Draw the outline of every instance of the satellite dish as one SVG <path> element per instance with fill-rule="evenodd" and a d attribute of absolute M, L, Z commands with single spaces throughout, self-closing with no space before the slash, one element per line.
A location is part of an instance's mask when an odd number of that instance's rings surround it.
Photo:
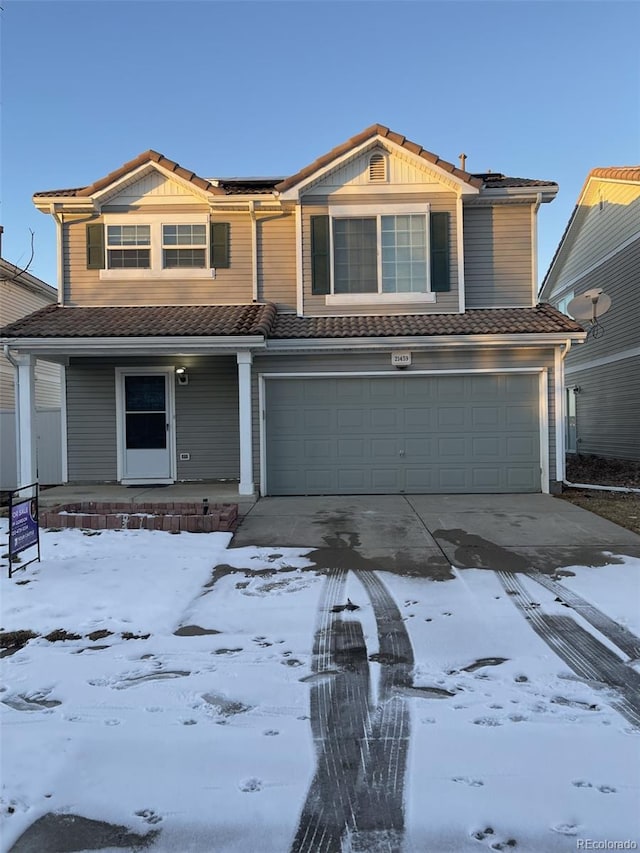
<path fill-rule="evenodd" d="M 610 309 L 612 302 L 610 297 L 599 288 L 593 288 L 573 298 L 567 305 L 567 313 L 578 321 L 587 321 L 591 324 L 589 332 L 592 333 L 594 338 L 601 337 L 604 333 L 604 329 L 598 322 L 598 318 L 604 314 Z"/>

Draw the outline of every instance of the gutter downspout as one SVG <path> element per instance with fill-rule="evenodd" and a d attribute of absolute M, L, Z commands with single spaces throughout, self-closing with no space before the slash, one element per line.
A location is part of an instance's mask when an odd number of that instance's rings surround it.
<path fill-rule="evenodd" d="M 576 488 L 600 491 L 625 493 L 640 494 L 640 489 L 621 487 L 576 483 L 569 481 L 563 475 L 562 485 L 572 488 Z M 561 357 L 563 363 L 572 346 L 572 339 L 567 339 L 566 345 Z M 563 471 L 566 471 L 565 466 L 566 462 L 564 458 L 564 451 L 563 454 Z"/>
<path fill-rule="evenodd" d="M 258 258 L 257 235 L 257 221 L 254 201 L 249 201 L 249 214 L 251 219 L 252 243 L 252 299 L 254 303 L 258 302 Z"/>
<path fill-rule="evenodd" d="M 532 275 L 533 305 L 537 304 L 538 284 L 537 280 L 538 276 L 538 240 L 537 217 L 538 211 L 542 203 L 542 192 L 536 193 L 536 201 L 532 208 L 531 236 L 532 242 Z"/>
<path fill-rule="evenodd" d="M 64 214 L 57 211 L 55 203 L 50 204 L 50 213 L 56 222 L 57 238 L 57 276 L 58 304 L 62 306 L 64 298 L 64 286 L 63 277 L 64 273 L 63 254 L 63 246 L 64 232 L 63 228 L 64 222 Z"/>

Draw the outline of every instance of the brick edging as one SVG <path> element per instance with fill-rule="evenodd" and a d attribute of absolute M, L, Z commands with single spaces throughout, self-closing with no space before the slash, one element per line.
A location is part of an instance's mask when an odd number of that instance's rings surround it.
<path fill-rule="evenodd" d="M 179 502 L 158 504 L 148 503 L 134 504 L 119 502 L 91 502 L 63 504 L 40 510 L 39 523 L 40 527 L 77 528 L 96 530 L 140 529 L 198 533 L 234 531 L 238 520 L 238 504 L 213 504 L 207 507 L 206 515 L 203 504 Z"/>

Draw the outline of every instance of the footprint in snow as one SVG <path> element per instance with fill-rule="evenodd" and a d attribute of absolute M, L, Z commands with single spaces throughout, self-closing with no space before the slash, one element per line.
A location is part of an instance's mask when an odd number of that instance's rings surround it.
<path fill-rule="evenodd" d="M 257 778 L 250 778 L 245 780 L 240 783 L 239 787 L 242 792 L 257 792 L 262 790 L 262 786 L 263 784 L 261 780 Z"/>
<path fill-rule="evenodd" d="M 143 818 L 144 822 L 148 824 L 153 825 L 162 822 L 163 818 L 151 809 L 143 809 L 135 812 L 136 816 Z"/>
<path fill-rule="evenodd" d="M 576 824 L 566 823 L 562 823 L 551 826 L 552 831 L 562 835 L 569 836 L 576 836 L 578 833 L 578 827 Z"/>
<path fill-rule="evenodd" d="M 467 777 L 457 776 L 459 777 L 453 777 L 452 780 L 453 782 L 466 784 L 471 787 L 479 787 L 484 786 L 484 782 L 480 780 Z"/>

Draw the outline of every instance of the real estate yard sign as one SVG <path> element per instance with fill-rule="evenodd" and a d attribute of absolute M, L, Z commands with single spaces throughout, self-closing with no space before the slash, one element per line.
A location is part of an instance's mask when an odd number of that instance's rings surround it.
<path fill-rule="evenodd" d="M 14 563 L 20 563 L 20 568 L 25 568 L 31 563 L 40 559 L 40 552 L 38 514 L 38 483 L 33 483 L 10 493 L 9 504 L 9 577 L 11 577 L 14 570 Z M 24 551 L 36 547 L 38 555 L 23 563 L 18 555 Z M 25 496 L 24 492 L 30 492 L 29 496 Z"/>

